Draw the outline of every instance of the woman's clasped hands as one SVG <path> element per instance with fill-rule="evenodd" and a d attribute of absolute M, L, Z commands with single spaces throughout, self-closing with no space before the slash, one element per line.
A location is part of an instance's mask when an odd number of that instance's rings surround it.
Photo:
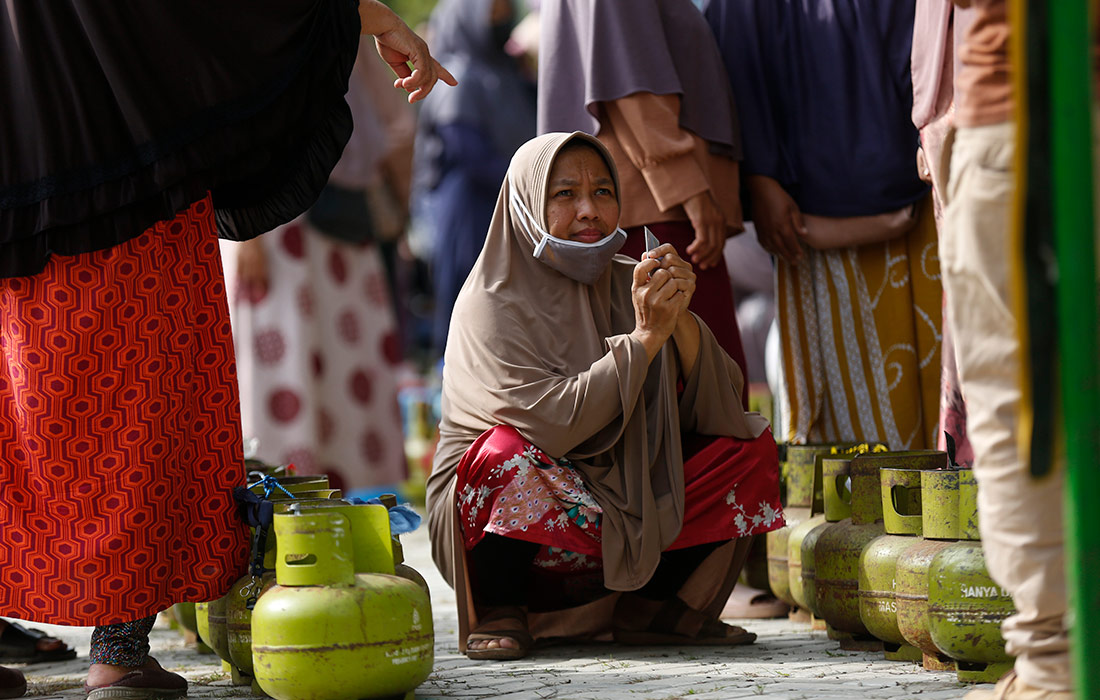
<path fill-rule="evenodd" d="M 641 342 L 652 359 L 676 329 L 678 324 L 690 319 L 687 310 L 696 288 L 696 276 L 690 263 L 681 258 L 673 246 L 666 243 L 647 253 L 634 269 L 632 288 L 632 295 L 636 324 L 632 335 Z"/>

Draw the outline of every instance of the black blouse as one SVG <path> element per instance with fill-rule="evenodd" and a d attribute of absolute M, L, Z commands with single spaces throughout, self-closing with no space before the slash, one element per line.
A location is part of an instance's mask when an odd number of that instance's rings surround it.
<path fill-rule="evenodd" d="M 0 4 L 0 278 L 33 275 L 42 270 L 50 254 L 69 255 L 108 248 L 131 239 L 211 192 L 220 236 L 237 240 L 249 239 L 297 216 L 316 200 L 351 133 L 352 121 L 344 96 L 359 44 L 358 0 L 10 0 Z"/>

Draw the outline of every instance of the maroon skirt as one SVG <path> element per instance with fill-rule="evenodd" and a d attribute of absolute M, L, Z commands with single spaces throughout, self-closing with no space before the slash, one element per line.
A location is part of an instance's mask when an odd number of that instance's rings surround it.
<path fill-rule="evenodd" d="M 108 250 L 50 259 L 44 271 L 31 277 L 0 279 L 0 540 L 0 615 L 64 625 L 104 625 L 146 617 L 180 601 L 204 601 L 220 597 L 245 570 L 248 531 L 236 514 L 231 489 L 245 481 L 232 339 L 210 197 L 133 239 Z"/>

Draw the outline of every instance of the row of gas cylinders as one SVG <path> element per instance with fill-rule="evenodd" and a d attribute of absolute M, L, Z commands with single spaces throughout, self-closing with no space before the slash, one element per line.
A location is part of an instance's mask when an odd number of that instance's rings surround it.
<path fill-rule="evenodd" d="M 253 691 L 282 700 L 355 700 L 361 698 L 413 699 L 413 690 L 430 676 L 434 659 L 434 635 L 428 586 L 420 574 L 404 563 L 399 538 L 391 534 L 388 506 L 397 505 L 394 496 L 384 496 L 381 504 L 353 504 L 342 499 L 339 490 L 329 489 L 325 476 L 290 476 L 249 487 L 274 502 L 274 525 L 264 551 L 264 574 L 260 577 L 244 576 L 220 599 L 194 606 L 198 636 L 221 658 L 235 685 L 252 685 Z"/>
<path fill-rule="evenodd" d="M 789 446 L 785 470 L 787 527 L 767 535 L 768 577 L 771 588 L 778 598 L 809 613 L 815 627 L 824 627 L 843 649 L 881 651 L 891 660 L 920 662 L 929 670 L 954 670 L 962 682 L 994 682 L 1012 667 L 1000 630 L 1001 621 L 1015 612 L 1010 595 L 991 579 L 986 569 L 977 524 L 977 486 L 971 470 L 952 467 L 946 453 L 935 451 L 888 452 L 883 445 Z"/>

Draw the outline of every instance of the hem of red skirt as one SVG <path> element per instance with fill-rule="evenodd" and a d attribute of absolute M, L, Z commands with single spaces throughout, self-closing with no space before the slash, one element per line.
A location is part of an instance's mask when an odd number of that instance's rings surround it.
<path fill-rule="evenodd" d="M 731 533 L 716 530 L 712 531 L 694 532 L 689 536 L 678 537 L 667 550 L 676 550 L 699 545 L 751 537 L 780 529 L 786 525 L 785 520 L 781 517 L 776 519 L 771 526 L 762 526 L 751 530 L 745 534 Z"/>
<path fill-rule="evenodd" d="M 697 531 L 688 536 L 678 537 L 667 549 L 674 550 L 705 544 L 755 536 L 786 527 L 785 518 L 778 517 L 771 525 L 754 528 L 744 535 L 717 530 Z M 529 533 L 519 530 L 499 531 L 488 525 L 478 535 L 472 545 L 463 537 L 464 545 L 467 552 L 479 543 L 485 534 L 489 533 L 501 536 L 585 555 L 602 557 L 602 549 L 598 544 L 593 548 L 577 549 L 570 545 L 544 541 L 538 537 L 538 533 Z"/>
<path fill-rule="evenodd" d="M 489 524 L 478 534 L 476 541 L 471 546 L 464 537 L 464 545 L 467 551 L 473 548 L 487 534 L 492 534 L 537 544 L 547 547 L 552 547 L 566 551 L 592 556 L 602 557 L 602 548 L 599 542 L 594 542 L 592 548 L 578 549 L 571 544 L 566 545 L 555 542 L 547 542 L 544 537 L 540 538 L 538 533 L 530 533 L 518 530 L 499 532 Z"/>
<path fill-rule="evenodd" d="M 244 572 L 229 579 L 224 585 L 211 585 L 201 592 L 179 598 L 171 597 L 161 597 L 155 603 L 118 612 L 108 616 L 64 615 L 27 609 L 15 604 L 7 605 L 0 603 L 0 617 L 16 619 L 33 623 L 80 627 L 93 627 L 130 622 L 158 614 L 170 608 L 177 603 L 194 602 L 194 603 L 214 601 L 226 595 Z"/>

